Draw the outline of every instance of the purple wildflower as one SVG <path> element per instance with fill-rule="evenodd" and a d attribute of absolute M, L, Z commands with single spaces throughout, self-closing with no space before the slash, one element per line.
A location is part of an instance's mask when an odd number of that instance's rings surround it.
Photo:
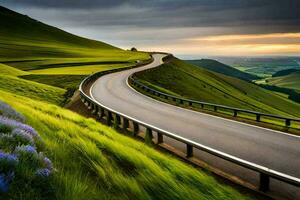
<path fill-rule="evenodd" d="M 2 152 L 0 152 L 0 172 L 7 172 L 11 171 L 16 167 L 18 163 L 18 159 L 16 155 L 11 154 Z"/>
<path fill-rule="evenodd" d="M 46 157 L 43 159 L 44 163 L 45 164 L 47 169 L 52 170 L 53 169 L 53 165 L 51 160 L 48 158 Z"/>
<path fill-rule="evenodd" d="M 40 177 L 49 177 L 51 175 L 51 171 L 49 169 L 45 168 L 41 169 L 38 169 L 35 174 Z"/>
<path fill-rule="evenodd" d="M 30 126 L 14 120 L 10 119 L 6 117 L 0 116 L 0 124 L 14 128 L 19 128 L 25 131 L 34 137 L 39 137 L 37 132 Z"/>
<path fill-rule="evenodd" d="M 16 120 L 20 122 L 24 122 L 25 120 L 23 116 L 24 115 L 22 115 L 14 110 L 12 107 L 5 103 L 1 101 L 0 102 L 0 115 L 2 115 L 2 116 Z"/>
<path fill-rule="evenodd" d="M 17 162 L 18 160 L 17 156 L 12 154 L 1 152 L 0 153 L 0 161 L 4 161 L 4 160 L 8 162 Z"/>
<path fill-rule="evenodd" d="M 20 153 L 33 154 L 37 154 L 37 152 L 35 148 L 36 147 L 34 147 L 30 145 L 24 145 L 16 147 L 15 151 L 17 152 L 15 153 Z"/>
<path fill-rule="evenodd" d="M 0 174 L 0 193 L 6 193 L 9 189 L 9 185 L 7 180 L 6 180 L 4 175 Z"/>
<path fill-rule="evenodd" d="M 18 128 L 17 128 L 13 130 L 11 134 L 15 137 L 15 140 L 22 144 L 29 144 L 33 145 L 34 143 L 34 141 L 32 135 L 31 135 L 27 132 L 22 129 Z"/>

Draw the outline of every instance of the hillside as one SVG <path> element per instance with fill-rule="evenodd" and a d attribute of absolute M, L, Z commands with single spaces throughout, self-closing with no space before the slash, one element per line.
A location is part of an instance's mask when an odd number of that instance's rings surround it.
<path fill-rule="evenodd" d="M 300 72 L 300 70 L 298 69 L 285 69 L 287 70 L 282 70 L 277 72 L 272 75 L 272 77 L 276 77 L 289 75 L 293 73 Z"/>
<path fill-rule="evenodd" d="M 222 63 L 215 60 L 209 59 L 202 59 L 200 60 L 187 60 L 186 62 L 209 70 L 215 72 L 223 74 L 229 76 L 237 78 L 248 81 L 253 81 L 251 80 L 259 79 L 259 77 L 245 72 L 241 71 L 230 66 Z"/>
<path fill-rule="evenodd" d="M 283 75 L 279 76 L 277 73 L 277 75 L 270 78 L 268 78 L 265 80 L 266 84 L 270 85 L 274 85 L 280 87 L 292 89 L 297 91 L 300 92 L 300 70 L 296 70 L 293 72 L 283 73 Z M 282 74 L 281 72 L 280 74 Z M 287 75 L 284 75 L 285 74 Z"/>
<path fill-rule="evenodd" d="M 27 72 L 20 70 L 17 69 L 0 63 L 0 75 L 6 75 L 15 76 L 19 76 L 28 74 Z"/>
<path fill-rule="evenodd" d="M 23 70 L 39 69 L 39 67 L 46 68 L 50 67 L 51 64 L 76 63 L 80 65 L 84 65 L 84 63 L 96 62 L 98 64 L 110 62 L 125 63 L 148 59 L 149 55 L 145 53 L 127 51 L 117 48 L 105 43 L 84 38 L 71 34 L 57 28 L 50 26 L 24 15 L 15 12 L 3 7 L 0 7 L 0 58 L 0 62 Z"/>
<path fill-rule="evenodd" d="M 281 96 L 275 93 L 248 82 L 235 78 L 210 71 L 182 61 L 175 58 L 172 62 L 146 72 L 141 73 L 137 76 L 146 84 L 159 89 L 163 88 L 164 92 L 168 91 L 187 98 L 224 105 L 270 113 L 288 116 L 300 116 L 300 105 Z"/>

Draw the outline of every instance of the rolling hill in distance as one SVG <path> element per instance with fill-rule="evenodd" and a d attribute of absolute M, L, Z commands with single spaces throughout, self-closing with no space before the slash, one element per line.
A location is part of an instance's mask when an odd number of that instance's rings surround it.
<path fill-rule="evenodd" d="M 9 190 L 4 192 L 5 187 L 0 186 L 0 199 L 52 199 L 79 200 L 88 198 L 92 200 L 101 199 L 225 199 L 253 199 L 252 195 L 228 185 L 202 170 L 193 167 L 169 155 L 159 152 L 143 143 L 120 133 L 113 129 L 88 118 L 79 115 L 62 107 L 69 101 L 69 93 L 74 91 L 84 77 L 94 72 L 131 66 L 138 61 L 144 61 L 150 58 L 149 53 L 126 51 L 102 42 L 82 38 L 66 32 L 0 6 L 0 109 L 7 108 L 4 102 L 8 104 L 25 118 L 25 122 L 36 130 L 42 138 L 36 146 L 26 148 L 37 157 L 29 157 L 35 161 L 42 155 L 36 156 L 35 151 L 42 151 L 49 157 L 48 164 L 52 161 L 50 168 L 55 172 L 50 174 L 43 171 L 43 179 L 37 179 L 36 173 L 31 169 L 36 162 L 22 161 L 23 165 L 17 165 L 13 181 L 9 182 Z M 1 137 L 0 142 L 0 149 L 4 148 L 11 149 L 13 145 Z M 11 129 L 0 125 L 1 133 L 10 134 Z M 1 184 L 7 184 L 1 175 Z"/>
<path fill-rule="evenodd" d="M 243 80 L 250 81 L 254 80 L 259 79 L 259 77 L 255 75 L 244 72 L 234 68 L 228 65 L 226 65 L 222 63 L 215 60 L 209 59 L 203 59 L 199 60 L 187 60 L 186 62 L 190 63 L 209 70 L 212 71 L 224 74 L 225 75 L 235 77 Z"/>
<path fill-rule="evenodd" d="M 264 79 L 264 84 L 273 85 L 279 87 L 285 88 L 292 89 L 300 93 L 300 69 L 287 69 L 289 70 L 285 70 L 279 71 L 272 75 L 272 77 Z"/>

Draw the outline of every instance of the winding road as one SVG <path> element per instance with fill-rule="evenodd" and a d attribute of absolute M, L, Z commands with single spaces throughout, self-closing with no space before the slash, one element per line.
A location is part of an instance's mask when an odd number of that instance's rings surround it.
<path fill-rule="evenodd" d="M 295 136 L 272 130 L 259 127 L 214 116 L 181 108 L 155 100 L 140 93 L 131 88 L 127 82 L 128 76 L 135 72 L 159 66 L 162 62 L 163 54 L 153 54 L 154 61 L 146 66 L 110 74 L 101 77 L 93 84 L 90 91 L 92 98 L 100 104 L 131 117 L 156 127 L 173 133 L 194 141 L 240 158 L 278 171 L 295 177 L 300 178 L 300 137 Z M 257 183 L 257 174 L 215 157 L 199 151 L 195 151 L 195 156 L 200 158 L 211 165 L 242 178 L 252 183 Z M 300 198 L 300 189 L 273 180 L 271 189 L 274 191 L 279 191 L 291 199 Z M 168 139 L 166 142 L 182 149 L 186 147 L 173 140 Z"/>

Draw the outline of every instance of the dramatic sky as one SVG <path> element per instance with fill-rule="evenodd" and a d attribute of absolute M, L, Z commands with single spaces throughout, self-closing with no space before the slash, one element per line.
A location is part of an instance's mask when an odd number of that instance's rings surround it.
<path fill-rule="evenodd" d="M 182 57 L 213 56 L 231 56 L 300 55 L 300 0 L 0 0 L 0 4 L 9 8 L 30 16 L 44 22 L 58 27 L 73 33 L 99 40 L 124 48 L 136 47 L 145 50 L 154 50 L 171 52 Z"/>

